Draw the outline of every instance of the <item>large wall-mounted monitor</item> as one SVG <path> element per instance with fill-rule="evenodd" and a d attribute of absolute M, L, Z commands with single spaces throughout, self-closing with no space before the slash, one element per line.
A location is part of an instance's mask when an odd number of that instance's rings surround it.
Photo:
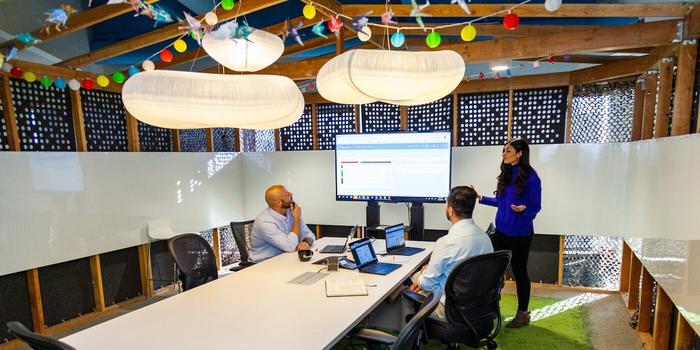
<path fill-rule="evenodd" d="M 411 202 L 444 202 L 449 193 L 451 169 L 451 132 L 416 133 L 400 132 L 398 133 L 355 134 L 337 135 L 335 156 L 336 170 L 336 199 L 352 201 Z"/>

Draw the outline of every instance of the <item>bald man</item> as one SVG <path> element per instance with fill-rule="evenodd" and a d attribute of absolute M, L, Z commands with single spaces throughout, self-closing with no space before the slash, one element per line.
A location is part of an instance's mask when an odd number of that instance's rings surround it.
<path fill-rule="evenodd" d="M 314 235 L 309 228 L 305 225 L 301 215 L 301 207 L 293 201 L 293 196 L 283 185 L 274 185 L 266 190 L 265 197 L 268 207 L 257 216 L 254 223 L 250 239 L 250 261 L 257 263 L 285 252 L 291 252 L 298 250 L 310 249 L 314 242 Z"/>

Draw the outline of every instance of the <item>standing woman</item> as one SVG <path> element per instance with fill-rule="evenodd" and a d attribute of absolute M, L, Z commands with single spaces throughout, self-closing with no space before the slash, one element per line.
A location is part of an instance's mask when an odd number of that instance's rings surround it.
<path fill-rule="evenodd" d="M 530 246 L 534 233 L 533 221 L 541 208 L 541 181 L 535 170 L 531 167 L 529 159 L 529 147 L 526 139 L 514 139 L 504 146 L 502 154 L 501 172 L 498 178 L 495 197 L 478 196 L 480 203 L 498 208 L 495 221 L 496 232 L 492 237 L 494 251 L 507 250 L 512 251 L 511 267 L 516 282 L 518 302 L 518 309 L 514 319 L 505 326 L 508 328 L 516 328 L 527 326 L 530 320 L 530 314 L 528 307 L 530 296 L 530 281 L 527 270 L 527 264 Z"/>

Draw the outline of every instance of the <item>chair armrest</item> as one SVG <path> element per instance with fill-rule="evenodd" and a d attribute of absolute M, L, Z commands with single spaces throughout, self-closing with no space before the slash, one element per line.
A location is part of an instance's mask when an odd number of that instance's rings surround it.
<path fill-rule="evenodd" d="M 407 289 L 403 291 L 403 296 L 409 300 L 420 305 L 421 304 L 426 300 L 426 296 L 425 296 L 421 294 L 410 291 Z"/>
<path fill-rule="evenodd" d="M 352 337 L 370 342 L 377 343 L 385 345 L 391 345 L 395 343 L 396 337 L 390 334 L 377 330 L 364 328 L 357 331 L 356 333 L 352 334 Z"/>
<path fill-rule="evenodd" d="M 229 271 L 237 272 L 242 270 L 248 267 L 255 265 L 255 263 L 251 262 L 242 262 L 242 261 L 236 266 L 234 266 L 230 268 L 229 267 Z"/>

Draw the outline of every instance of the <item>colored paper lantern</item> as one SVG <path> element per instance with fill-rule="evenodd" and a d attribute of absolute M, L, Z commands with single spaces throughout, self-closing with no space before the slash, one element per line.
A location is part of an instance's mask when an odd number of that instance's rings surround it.
<path fill-rule="evenodd" d="M 79 90 L 81 86 L 80 82 L 75 79 L 71 79 L 68 83 L 68 85 L 70 89 L 75 91 Z"/>
<path fill-rule="evenodd" d="M 405 42 L 405 35 L 398 31 L 392 34 L 390 39 L 392 46 L 397 47 L 397 48 L 402 46 Z"/>
<path fill-rule="evenodd" d="M 372 35 L 372 34 L 371 30 L 369 26 L 364 26 L 361 30 L 357 32 L 357 33 L 359 40 L 365 42 L 370 40 Z"/>
<path fill-rule="evenodd" d="M 53 83 L 54 87 L 58 88 L 59 89 L 65 89 L 67 85 L 67 84 L 63 78 L 58 77 Z"/>
<path fill-rule="evenodd" d="M 81 87 L 87 90 L 92 90 L 94 87 L 94 81 L 88 78 L 84 79 L 83 79 L 81 83 Z"/>
<path fill-rule="evenodd" d="M 562 0 L 545 0 L 544 5 L 545 9 L 550 12 L 553 12 L 559 9 L 562 4 Z"/>
<path fill-rule="evenodd" d="M 0 68 L 3 72 L 8 73 L 12 70 L 13 67 L 11 63 L 5 62 L 5 64 L 4 62 Z"/>
<path fill-rule="evenodd" d="M 258 29 L 252 30 L 247 39 L 232 39 L 232 32 L 236 28 L 226 25 L 222 25 L 219 29 L 215 31 L 210 35 L 206 35 L 202 41 L 202 46 L 209 56 L 227 68 L 237 71 L 245 71 L 252 72 L 260 70 L 272 64 L 281 56 L 284 51 L 284 44 L 280 37 L 265 31 Z"/>
<path fill-rule="evenodd" d="M 460 33 L 461 39 L 464 41 L 468 42 L 472 41 L 476 38 L 477 34 L 477 31 L 475 27 L 470 24 L 468 25 L 463 27 Z"/>
<path fill-rule="evenodd" d="M 212 26 L 217 24 L 218 22 L 218 17 L 215 12 L 208 12 L 207 14 L 206 12 L 204 19 L 207 24 Z"/>
<path fill-rule="evenodd" d="M 45 75 L 41 77 L 40 80 L 41 85 L 45 87 L 46 88 L 50 87 L 53 83 L 52 79 L 49 77 Z"/>
<path fill-rule="evenodd" d="M 107 87 L 109 84 L 109 79 L 104 75 L 99 75 L 96 79 L 97 84 L 101 87 Z"/>
<path fill-rule="evenodd" d="M 513 13 L 509 13 L 504 17 L 503 24 L 506 29 L 512 30 L 516 29 L 519 24 L 519 17 L 517 14 Z"/>
<path fill-rule="evenodd" d="M 163 62 L 171 62 L 173 59 L 173 54 L 167 49 L 165 49 L 160 52 L 160 57 Z"/>
<path fill-rule="evenodd" d="M 546 58 L 546 60 L 549 64 L 553 64 L 554 62 L 554 60 L 552 56 L 550 56 Z"/>
<path fill-rule="evenodd" d="M 187 43 L 183 40 L 181 39 L 177 39 L 173 44 L 174 49 L 178 52 L 181 53 L 187 50 Z"/>
<path fill-rule="evenodd" d="M 21 69 L 17 67 L 13 67 L 10 71 L 10 75 L 14 78 L 20 78 L 22 77 L 24 73 Z"/>
<path fill-rule="evenodd" d="M 234 6 L 234 1 L 232 0 L 222 0 L 221 3 L 222 8 L 226 10 L 232 10 Z"/>
<path fill-rule="evenodd" d="M 308 4 L 304 6 L 303 10 L 303 14 L 306 19 L 312 19 L 315 17 L 316 13 L 316 9 L 313 5 L 309 4 Z"/>
<path fill-rule="evenodd" d="M 429 33 L 427 37 L 426 38 L 426 44 L 431 48 L 435 48 L 440 45 L 441 41 L 441 37 L 439 33 L 434 31 L 430 33 Z"/>
<path fill-rule="evenodd" d="M 137 67 L 133 66 L 131 66 L 128 70 L 129 77 L 139 73 L 140 71 Z"/>
<path fill-rule="evenodd" d="M 24 80 L 30 83 L 36 81 L 36 75 L 32 72 L 24 72 L 23 77 Z"/>
<path fill-rule="evenodd" d="M 145 60 L 142 64 L 142 69 L 143 67 L 144 71 L 151 71 L 155 70 L 155 63 L 150 60 Z"/>
<path fill-rule="evenodd" d="M 126 79 L 125 75 L 120 71 L 117 71 L 112 74 L 112 80 L 116 83 L 120 84 L 124 82 Z"/>

